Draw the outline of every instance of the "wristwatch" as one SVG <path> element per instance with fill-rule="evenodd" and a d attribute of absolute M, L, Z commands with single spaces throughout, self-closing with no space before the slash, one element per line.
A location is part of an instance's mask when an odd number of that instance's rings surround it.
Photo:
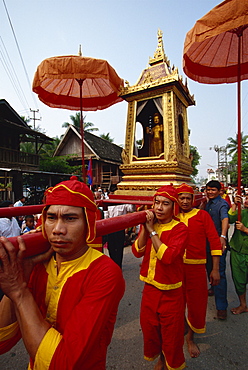
<path fill-rule="evenodd" d="M 152 231 L 149 236 L 150 238 L 155 235 L 159 235 L 158 234 L 156 231 Z"/>
<path fill-rule="evenodd" d="M 225 235 L 221 235 L 222 238 L 227 239 Z"/>

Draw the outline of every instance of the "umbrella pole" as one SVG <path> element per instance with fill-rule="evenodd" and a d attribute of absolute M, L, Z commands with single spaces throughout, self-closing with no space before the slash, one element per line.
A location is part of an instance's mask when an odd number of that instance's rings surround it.
<path fill-rule="evenodd" d="M 79 83 L 80 91 L 80 123 L 81 137 L 82 155 L 82 175 L 83 181 L 86 185 L 86 178 L 85 167 L 84 150 L 84 128 L 83 115 L 82 92 L 83 79 L 78 79 L 77 82 Z"/>
<path fill-rule="evenodd" d="M 242 32 L 238 33 L 237 32 L 238 40 L 238 65 L 237 88 L 237 107 L 238 117 L 237 138 L 237 176 L 238 194 L 241 195 L 241 165 L 242 161 L 241 152 L 241 70 L 240 72 L 241 66 L 240 60 L 241 52 L 241 42 Z M 238 221 L 241 221 L 241 205 L 239 202 L 238 207 Z"/>

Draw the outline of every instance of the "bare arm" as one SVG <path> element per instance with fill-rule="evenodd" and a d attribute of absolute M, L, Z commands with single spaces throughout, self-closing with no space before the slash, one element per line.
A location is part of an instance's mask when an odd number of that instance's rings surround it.
<path fill-rule="evenodd" d="M 227 232 L 229 225 L 229 220 L 228 218 L 224 218 L 222 221 L 222 226 L 221 235 L 222 235 L 224 236 L 220 236 L 220 240 L 223 252 L 225 250 L 226 246 Z"/>
<path fill-rule="evenodd" d="M 0 270 L 0 285 L 6 296 L 2 299 L 0 307 L 1 326 L 5 326 L 17 320 L 21 331 L 23 340 L 27 350 L 32 359 L 34 359 L 40 343 L 50 326 L 50 324 L 44 320 L 34 299 L 27 285 L 27 278 L 32 270 L 31 265 L 33 266 L 33 261 L 30 260 L 27 264 L 28 266 L 24 273 L 23 260 L 25 245 L 21 238 L 18 239 L 19 243 L 19 249 L 18 253 L 8 239 L 2 237 L 0 240 L 0 258 L 2 263 Z"/>
<path fill-rule="evenodd" d="M 220 281 L 219 267 L 219 263 L 220 257 L 218 256 L 212 256 L 212 260 L 213 266 L 212 270 L 210 274 L 210 284 L 213 286 L 218 285 Z"/>

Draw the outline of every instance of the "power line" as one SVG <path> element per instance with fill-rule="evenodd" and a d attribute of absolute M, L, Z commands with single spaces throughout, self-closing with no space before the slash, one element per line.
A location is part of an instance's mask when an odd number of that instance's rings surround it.
<path fill-rule="evenodd" d="M 8 53 L 1 36 L 0 35 L 0 39 L 2 43 L 2 47 L 0 43 L 0 49 L 1 61 L 4 68 L 9 78 L 16 93 L 19 98 L 20 101 L 25 109 L 26 110 L 29 105 L 27 101 L 26 97 L 20 83 L 10 59 Z"/>
<path fill-rule="evenodd" d="M 21 52 L 17 39 L 17 38 L 15 34 L 14 28 L 11 21 L 9 13 L 7 9 L 7 7 L 5 3 L 5 0 L 3 0 L 3 2 L 6 12 L 12 31 L 15 41 L 18 51 L 22 64 L 26 77 L 28 84 L 30 88 L 30 92 L 31 90 L 32 92 L 31 85 L 28 75 L 23 58 Z M 37 103 L 35 99 L 33 94 L 31 94 L 35 105 L 37 108 Z"/>

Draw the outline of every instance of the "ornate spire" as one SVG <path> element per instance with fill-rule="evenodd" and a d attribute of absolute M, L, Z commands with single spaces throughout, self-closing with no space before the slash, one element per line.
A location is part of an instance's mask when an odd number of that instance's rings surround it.
<path fill-rule="evenodd" d="M 158 39 L 158 45 L 153 58 L 150 57 L 149 60 L 149 65 L 151 66 L 160 62 L 165 62 L 170 68 L 170 63 L 168 60 L 166 55 L 165 55 L 163 43 L 163 33 L 159 28 L 157 33 Z"/>
<path fill-rule="evenodd" d="M 78 55 L 81 56 L 82 56 L 82 54 L 81 43 L 79 46 L 79 51 Z"/>

